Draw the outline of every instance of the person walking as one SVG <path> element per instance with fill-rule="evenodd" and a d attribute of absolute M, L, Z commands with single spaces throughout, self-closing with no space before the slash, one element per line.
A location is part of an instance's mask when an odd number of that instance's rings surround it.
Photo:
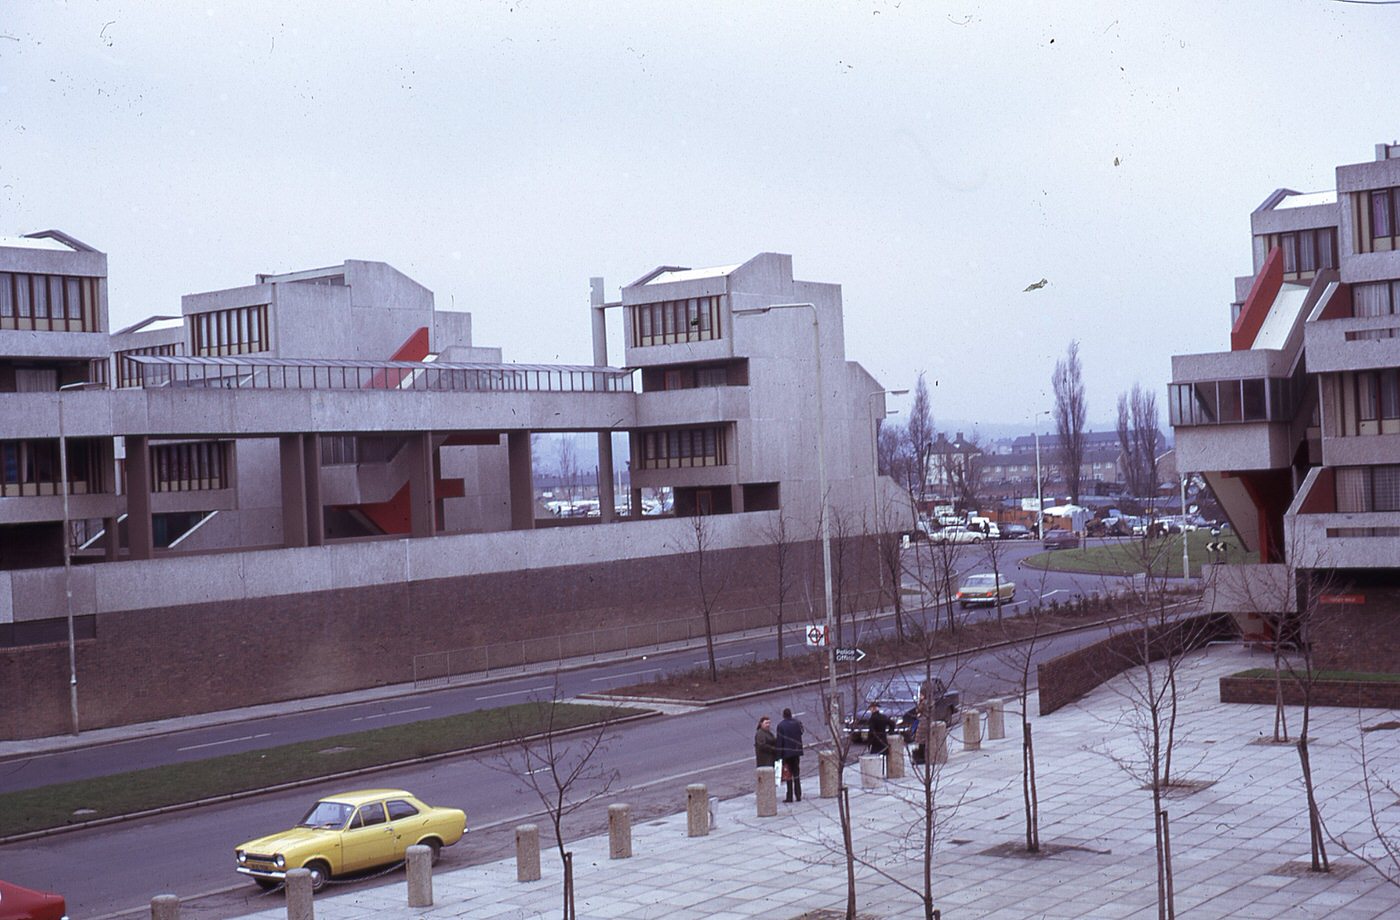
<path fill-rule="evenodd" d="M 869 717 L 867 733 L 867 738 L 870 754 L 887 755 L 889 750 L 888 733 L 895 728 L 895 723 L 881 711 L 878 702 L 870 702 L 869 707 Z"/>
<path fill-rule="evenodd" d="M 756 730 L 754 746 L 756 758 L 756 766 L 761 767 L 771 767 L 775 766 L 778 754 L 777 747 L 777 741 L 771 727 L 771 718 L 764 716 L 759 719 Z"/>
<path fill-rule="evenodd" d="M 790 708 L 783 708 L 783 718 L 776 728 L 777 750 L 782 762 L 782 776 L 786 785 L 786 795 L 785 802 L 801 801 L 802 795 L 800 776 L 800 761 L 803 751 L 803 726 L 800 720 L 794 718 Z"/>

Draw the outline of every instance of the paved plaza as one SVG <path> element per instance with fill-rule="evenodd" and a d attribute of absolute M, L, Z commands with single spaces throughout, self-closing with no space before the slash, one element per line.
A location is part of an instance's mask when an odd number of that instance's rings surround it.
<path fill-rule="evenodd" d="M 1014 852 L 1024 836 L 1017 719 L 1008 711 L 1007 736 L 967 752 L 954 740 L 949 762 L 936 776 L 940 818 L 934 875 L 935 904 L 945 918 L 1156 918 L 1151 796 L 1129 772 L 1142 758 L 1125 678 L 1121 676 L 1076 704 L 1035 722 L 1043 855 L 1033 858 Z M 1265 656 L 1223 645 L 1190 657 L 1180 674 L 1184 699 L 1172 772 L 1187 787 L 1168 798 L 1178 915 L 1195 918 L 1325 917 L 1346 920 L 1400 916 L 1400 888 L 1329 841 L 1333 873 L 1310 873 L 1308 835 L 1296 748 L 1272 743 L 1273 707 L 1219 703 L 1218 677 L 1267 662 Z M 633 858 L 611 861 L 607 835 L 573 841 L 579 918 L 797 918 L 807 912 L 844 910 L 846 885 L 835 799 L 818 798 L 815 756 L 804 757 L 808 796 L 798 804 L 778 804 L 778 817 L 758 818 L 753 795 L 721 802 L 710 835 L 688 838 L 683 787 L 676 790 L 677 814 L 633 826 Z M 561 915 L 561 869 L 556 853 L 545 845 L 542 880 L 519 883 L 514 858 L 440 873 L 433 879 L 435 906 L 409 909 L 404 877 L 371 891 L 323 895 L 314 904 L 319 920 L 367 920 L 371 918 L 475 918 L 497 920 Z M 862 790 L 857 767 L 847 773 L 854 819 L 859 912 L 871 918 L 920 917 L 919 882 L 920 785 L 915 778 L 882 781 L 878 790 Z M 1400 776 L 1400 730 L 1360 730 L 1398 719 L 1395 711 L 1320 708 L 1314 711 L 1310 750 L 1328 831 L 1358 846 L 1373 837 L 1361 772 L 1361 738 L 1373 773 Z M 1374 799 L 1389 834 L 1400 825 L 1400 803 L 1382 791 Z M 280 897 L 252 919 L 281 920 L 287 911 Z M 1290 709 L 1290 726 L 1296 730 L 1300 714 Z"/>

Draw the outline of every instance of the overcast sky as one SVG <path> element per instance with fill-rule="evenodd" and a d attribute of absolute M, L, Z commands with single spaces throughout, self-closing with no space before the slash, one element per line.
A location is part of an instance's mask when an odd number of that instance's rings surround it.
<path fill-rule="evenodd" d="M 1371 160 L 1375 143 L 1400 137 L 1397 85 L 1400 6 L 1309 0 L 1144 3 L 888 2 L 691 3 L 557 2 L 40 3 L 0 0 L 0 235 L 58 227 L 108 253 L 113 329 L 155 312 L 178 312 L 180 294 L 252 283 L 254 273 L 318 267 L 351 258 L 387 261 L 435 291 L 439 307 L 473 312 L 476 344 L 503 346 L 507 360 L 589 363 L 588 277 L 605 276 L 608 295 L 660 263 L 696 267 L 740 262 L 763 250 L 792 253 L 796 277 L 843 285 L 847 352 L 891 388 L 908 387 L 922 370 L 933 387 L 935 421 L 1025 422 L 1051 405 L 1049 375 L 1071 339 L 1080 340 L 1092 422 L 1110 423 L 1117 394 L 1139 381 L 1165 393 L 1172 353 L 1226 350 L 1234 275 L 1250 273 L 1248 215 L 1274 188 L 1331 189 L 1336 164 Z"/>

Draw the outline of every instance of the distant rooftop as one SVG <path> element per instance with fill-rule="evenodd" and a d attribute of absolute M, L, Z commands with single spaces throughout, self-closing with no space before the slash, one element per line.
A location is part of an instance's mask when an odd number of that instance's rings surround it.
<path fill-rule="evenodd" d="M 38 238 L 23 236 L 0 236 L 0 247 L 60 251 L 80 251 L 76 248 L 53 238 Z"/>
<path fill-rule="evenodd" d="M 1297 193 L 1289 194 L 1277 203 L 1273 209 L 1277 210 L 1290 209 L 1321 205 L 1336 204 L 1338 199 L 1335 189 L 1306 193 Z"/>
<path fill-rule="evenodd" d="M 134 324 L 120 330 L 115 334 L 120 335 L 143 331 L 151 332 L 183 327 L 184 322 L 183 317 L 166 315 L 155 315 L 146 318 Z"/>
<path fill-rule="evenodd" d="M 663 272 L 648 280 L 645 284 L 661 284 L 725 276 L 741 266 L 737 264 L 724 266 L 695 269 L 676 269 Z"/>

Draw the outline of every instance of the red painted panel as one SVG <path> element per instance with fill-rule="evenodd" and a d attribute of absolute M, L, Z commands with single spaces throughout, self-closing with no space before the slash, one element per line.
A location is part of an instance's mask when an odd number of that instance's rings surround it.
<path fill-rule="evenodd" d="M 1269 252 L 1262 269 L 1256 276 L 1231 334 L 1231 351 L 1250 349 L 1280 291 L 1283 280 L 1283 254 L 1280 248 L 1276 247 Z"/>

